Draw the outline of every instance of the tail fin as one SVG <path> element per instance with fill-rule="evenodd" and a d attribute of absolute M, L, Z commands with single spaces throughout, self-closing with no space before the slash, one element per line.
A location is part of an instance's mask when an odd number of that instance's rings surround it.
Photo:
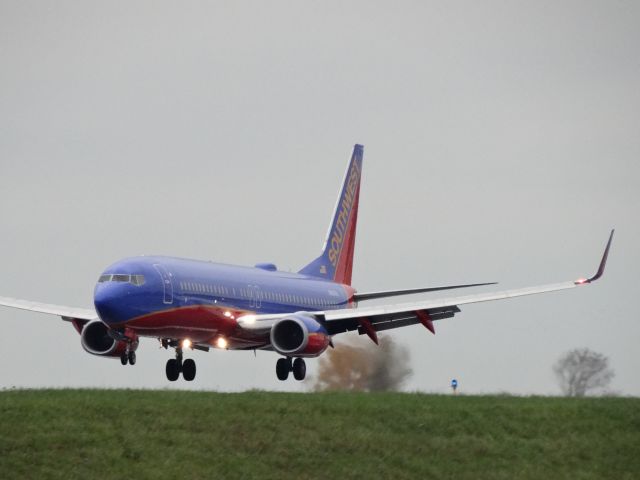
<path fill-rule="evenodd" d="M 299 273 L 326 279 L 339 283 L 350 285 L 351 281 L 358 209 L 363 156 L 363 146 L 356 144 L 348 166 L 332 220 L 324 245 L 322 254 L 302 269 Z"/>

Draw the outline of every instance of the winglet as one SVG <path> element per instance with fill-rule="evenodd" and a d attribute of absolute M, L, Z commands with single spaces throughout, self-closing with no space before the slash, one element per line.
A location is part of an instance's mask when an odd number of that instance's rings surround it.
<path fill-rule="evenodd" d="M 608 242 L 603 255 L 598 269 L 595 275 L 587 279 L 580 279 L 574 282 L 576 284 L 587 284 L 599 279 L 603 275 L 605 268 L 610 248 L 615 230 L 616 229 L 612 229 Z"/>

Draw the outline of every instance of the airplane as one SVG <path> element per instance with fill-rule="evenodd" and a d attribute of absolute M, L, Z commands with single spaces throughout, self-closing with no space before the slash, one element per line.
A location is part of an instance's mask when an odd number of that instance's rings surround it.
<path fill-rule="evenodd" d="M 359 293 L 351 284 L 363 158 L 363 146 L 356 144 L 348 165 L 321 254 L 297 273 L 281 271 L 272 263 L 262 263 L 249 267 L 161 256 L 142 256 L 123 259 L 111 265 L 99 276 L 94 292 L 94 309 L 85 309 L 0 297 L 0 305 L 58 316 L 71 323 L 80 336 L 81 345 L 89 354 L 121 360 L 122 365 L 134 365 L 140 338 L 155 337 L 165 349 L 174 349 L 175 356 L 166 361 L 165 371 L 168 381 L 177 381 L 181 374 L 185 381 L 193 381 L 196 375 L 196 364 L 192 358 L 184 358 L 184 353 L 190 350 L 208 351 L 212 348 L 249 351 L 264 350 L 273 351 L 281 356 L 276 363 L 276 377 L 284 382 L 291 372 L 296 380 L 304 380 L 306 373 L 305 358 L 317 357 L 333 345 L 332 336 L 353 330 L 365 335 L 378 344 L 378 332 L 418 324 L 435 334 L 434 322 L 452 317 L 460 312 L 461 305 L 569 289 L 590 284 L 603 275 L 613 237 L 612 229 L 597 271 L 593 276 L 572 281 L 503 291 L 367 306 L 361 302 L 405 295 L 467 288 L 495 284 L 491 282 Z"/>

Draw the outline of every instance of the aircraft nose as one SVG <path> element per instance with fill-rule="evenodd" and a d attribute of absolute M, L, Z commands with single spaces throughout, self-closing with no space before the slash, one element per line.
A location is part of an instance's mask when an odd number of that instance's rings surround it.
<path fill-rule="evenodd" d="M 123 315 L 121 300 L 121 295 L 119 295 L 117 285 L 102 285 L 98 284 L 94 293 L 94 306 L 101 320 L 108 324 L 114 324 L 122 322 L 126 320 Z"/>

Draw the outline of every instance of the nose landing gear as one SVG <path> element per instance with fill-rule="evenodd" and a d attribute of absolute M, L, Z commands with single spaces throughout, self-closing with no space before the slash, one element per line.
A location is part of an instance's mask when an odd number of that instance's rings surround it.
<path fill-rule="evenodd" d="M 121 354 L 120 359 L 122 365 L 135 365 L 136 361 L 136 357 L 135 350 L 137 349 L 139 342 L 137 334 L 132 330 L 126 327 L 123 331 L 117 330 L 108 330 L 108 336 L 125 345 L 125 351 Z"/>
<path fill-rule="evenodd" d="M 289 357 L 277 359 L 276 368 L 277 378 L 282 381 L 286 381 L 291 371 L 296 380 L 300 381 L 304 379 L 306 375 L 306 365 L 304 359 L 300 358 L 293 360 Z"/>

